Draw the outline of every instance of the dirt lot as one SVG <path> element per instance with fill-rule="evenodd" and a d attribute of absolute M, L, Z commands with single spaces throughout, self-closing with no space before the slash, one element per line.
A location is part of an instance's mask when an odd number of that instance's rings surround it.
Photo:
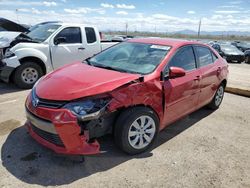
<path fill-rule="evenodd" d="M 0 178 L 0 187 L 23 187 L 46 186 L 53 186 L 57 185 L 75 187 L 192 187 L 226 187 L 250 187 L 250 118 L 249 114 L 250 110 L 250 99 L 230 94 L 226 94 L 222 105 L 220 109 L 214 112 L 206 109 L 201 109 L 187 117 L 170 126 L 162 132 L 152 150 L 140 155 L 131 157 L 126 155 L 118 150 L 114 145 L 111 137 L 106 137 L 101 139 L 103 146 L 102 150 L 106 152 L 96 156 L 86 157 L 84 163 L 79 163 L 79 158 L 75 157 L 60 156 L 41 146 L 31 139 L 23 125 L 25 120 L 24 111 L 24 101 L 28 91 L 19 91 L 14 87 L 0 83 L 0 141 L 1 155 Z"/>

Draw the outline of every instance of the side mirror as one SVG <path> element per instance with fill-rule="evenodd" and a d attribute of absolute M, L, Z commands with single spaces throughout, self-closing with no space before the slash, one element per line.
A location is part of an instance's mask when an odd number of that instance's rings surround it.
<path fill-rule="evenodd" d="M 176 78 L 185 76 L 186 72 L 183 68 L 177 67 L 170 67 L 169 72 L 169 78 Z"/>
<path fill-rule="evenodd" d="M 63 43 L 67 42 L 66 41 L 66 38 L 64 37 L 59 37 L 54 40 L 54 44 L 57 45 Z"/>

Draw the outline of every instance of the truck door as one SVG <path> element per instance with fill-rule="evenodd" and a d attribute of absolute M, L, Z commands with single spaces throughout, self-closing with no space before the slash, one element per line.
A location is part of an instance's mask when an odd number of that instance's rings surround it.
<path fill-rule="evenodd" d="M 80 27 L 69 27 L 65 28 L 57 34 L 54 38 L 52 43 L 51 44 L 51 57 L 54 70 L 64 65 L 71 63 L 75 61 L 80 61 L 84 60 L 85 56 L 83 52 L 85 49 L 85 47 L 83 43 L 83 39 Z"/>

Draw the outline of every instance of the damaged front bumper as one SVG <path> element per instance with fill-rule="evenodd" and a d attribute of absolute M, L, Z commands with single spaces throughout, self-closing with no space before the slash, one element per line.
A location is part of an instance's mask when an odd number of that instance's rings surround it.
<path fill-rule="evenodd" d="M 100 153 L 100 146 L 98 142 L 95 138 L 101 136 L 105 134 L 111 130 L 110 121 L 112 121 L 114 116 L 106 113 L 106 110 L 102 109 L 95 113 L 87 115 L 85 119 L 80 119 L 75 116 L 67 109 L 59 108 L 60 109 L 47 108 L 39 106 L 35 107 L 32 103 L 31 96 L 29 96 L 26 101 L 26 112 L 27 120 L 26 124 L 28 128 L 29 133 L 36 141 L 45 146 L 53 150 L 58 153 L 66 154 L 89 155 L 96 154 Z"/>
<path fill-rule="evenodd" d="M 9 82 L 10 77 L 12 73 L 15 69 L 17 67 L 21 64 L 20 63 L 17 57 L 16 56 L 12 56 L 14 57 L 7 58 L 0 60 L 0 80 L 4 81 L 5 82 Z"/>

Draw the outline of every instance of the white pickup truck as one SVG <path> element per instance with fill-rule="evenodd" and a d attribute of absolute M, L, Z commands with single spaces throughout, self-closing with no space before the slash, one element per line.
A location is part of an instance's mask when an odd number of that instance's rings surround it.
<path fill-rule="evenodd" d="M 6 82 L 13 80 L 16 85 L 21 88 L 31 88 L 38 79 L 45 74 L 64 65 L 77 61 L 82 61 L 85 59 L 90 57 L 115 44 L 114 42 L 109 42 L 101 43 L 99 32 L 97 28 L 91 26 L 79 24 L 53 23 L 49 23 L 40 26 L 28 33 L 22 35 L 23 38 L 18 42 L 13 41 L 11 48 L 7 49 L 2 60 L 0 60 L 0 79 Z"/>

